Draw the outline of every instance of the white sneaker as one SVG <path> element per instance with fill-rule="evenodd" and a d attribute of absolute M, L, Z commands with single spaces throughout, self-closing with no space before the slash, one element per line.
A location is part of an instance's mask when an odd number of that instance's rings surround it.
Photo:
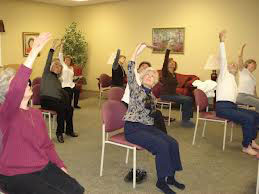
<path fill-rule="evenodd" d="M 249 145 L 246 149 L 244 146 L 242 150 L 245 154 L 246 153 L 253 156 L 257 155 L 257 151 L 255 150 Z"/>

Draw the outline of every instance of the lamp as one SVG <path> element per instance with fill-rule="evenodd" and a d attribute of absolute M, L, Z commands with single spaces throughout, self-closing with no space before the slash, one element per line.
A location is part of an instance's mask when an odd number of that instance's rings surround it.
<path fill-rule="evenodd" d="M 5 32 L 5 30 L 3 20 L 0 20 L 0 32 Z"/>
<path fill-rule="evenodd" d="M 211 79 L 211 80 L 216 81 L 217 79 L 217 70 L 220 69 L 219 62 L 219 57 L 214 55 L 210 55 L 208 59 L 207 60 L 206 65 L 205 63 L 204 69 L 208 70 L 212 70 Z"/>

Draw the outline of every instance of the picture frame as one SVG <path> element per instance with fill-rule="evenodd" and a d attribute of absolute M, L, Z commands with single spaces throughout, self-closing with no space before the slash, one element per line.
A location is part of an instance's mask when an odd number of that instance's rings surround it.
<path fill-rule="evenodd" d="M 172 42 L 172 48 L 171 53 L 176 54 L 184 54 L 185 33 L 185 28 L 183 27 L 175 27 L 171 28 L 153 28 L 152 31 L 152 45 L 158 48 L 153 48 L 153 53 L 164 53 L 168 44 L 169 41 Z"/>
<path fill-rule="evenodd" d="M 28 56 L 29 52 L 30 52 L 34 41 L 36 37 L 38 37 L 40 33 L 34 32 L 24 32 L 22 33 L 23 49 L 23 56 L 26 57 Z M 41 54 L 37 55 L 40 56 L 40 55 Z"/>

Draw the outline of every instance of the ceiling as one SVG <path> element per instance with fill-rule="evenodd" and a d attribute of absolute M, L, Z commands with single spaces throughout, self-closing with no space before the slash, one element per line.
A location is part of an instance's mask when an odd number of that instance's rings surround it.
<path fill-rule="evenodd" d="M 80 0 L 82 1 L 76 0 L 30 0 L 32 1 L 45 3 L 52 4 L 60 5 L 65 6 L 75 6 L 88 5 L 102 3 L 109 2 L 120 1 L 124 1 L 122 0 Z"/>

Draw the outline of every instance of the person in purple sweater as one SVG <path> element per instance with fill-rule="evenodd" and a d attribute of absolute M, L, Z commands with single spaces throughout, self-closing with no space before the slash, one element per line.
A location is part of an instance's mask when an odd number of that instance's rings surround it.
<path fill-rule="evenodd" d="M 48 136 L 47 129 L 41 113 L 39 110 L 28 107 L 28 102 L 32 95 L 32 91 L 28 83 L 32 70 L 32 65 L 38 54 L 51 37 L 50 33 L 42 33 L 34 42 L 32 49 L 24 63 L 19 69 L 16 74 L 13 70 L 9 69 L 4 70 L 0 75 L 0 189 L 9 194 L 84 194 L 84 188 L 73 178 L 68 175 L 66 168 L 62 160 L 58 157 L 53 144 Z"/>

